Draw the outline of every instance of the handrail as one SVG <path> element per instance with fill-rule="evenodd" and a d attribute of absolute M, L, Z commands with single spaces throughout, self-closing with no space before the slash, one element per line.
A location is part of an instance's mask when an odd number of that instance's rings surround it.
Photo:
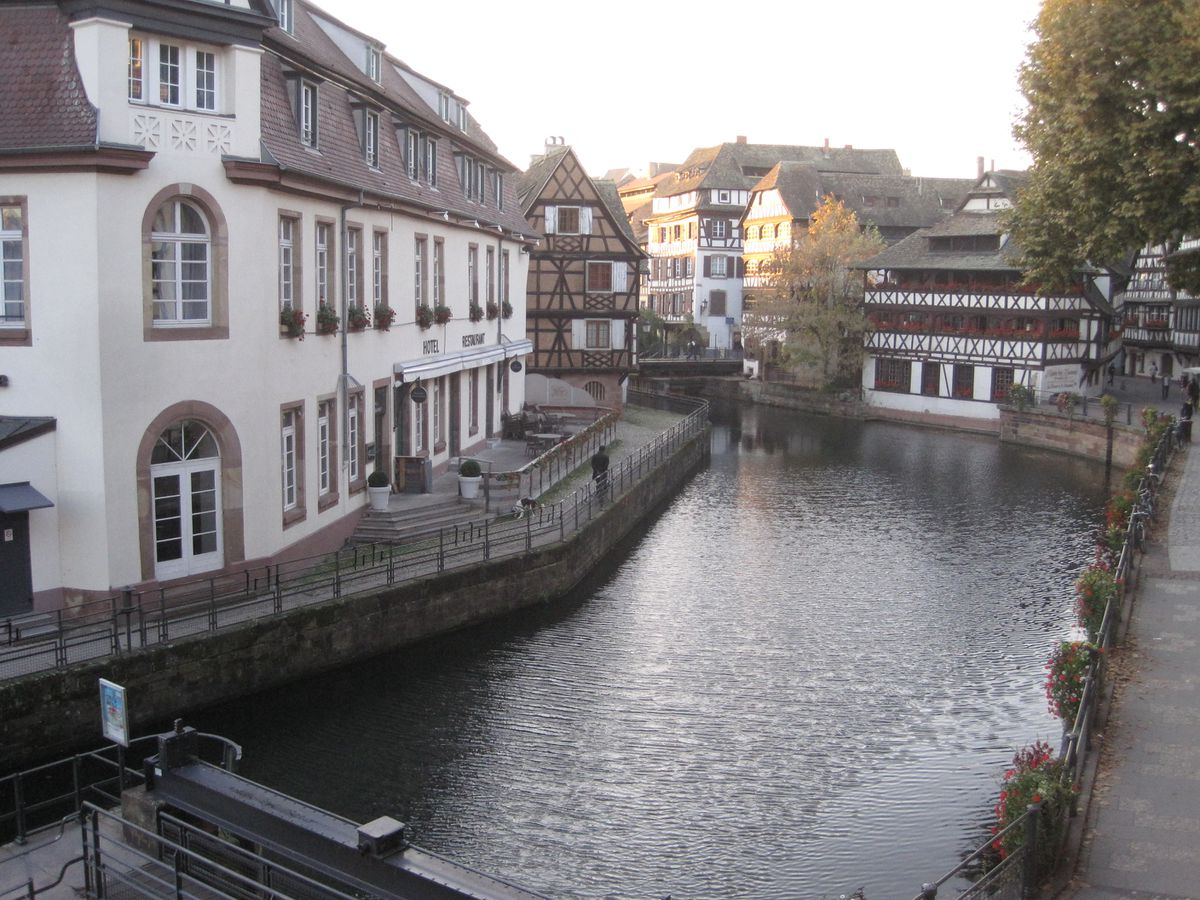
<path fill-rule="evenodd" d="M 263 567 L 252 579 L 249 573 L 235 586 L 218 588 L 216 578 L 195 582 L 185 594 L 168 596 L 165 590 L 138 592 L 127 590 L 119 597 L 108 598 L 103 615 L 72 619 L 61 617 L 0 647 L 0 680 L 67 666 L 76 661 L 120 655 L 191 634 L 214 631 L 233 624 L 279 614 L 285 610 L 473 566 L 503 557 L 527 554 L 535 547 L 564 541 L 599 515 L 602 500 L 589 482 L 560 501 L 520 518 L 504 515 L 480 519 L 417 536 L 402 544 L 367 544 L 327 554 Z M 615 498 L 646 478 L 685 442 L 693 439 L 707 426 L 708 403 L 701 400 L 662 400 L 663 395 L 629 392 L 633 396 L 690 408 L 689 414 L 666 431 L 613 464 L 608 475 L 608 490 Z M 588 455 L 565 456 L 577 467 L 586 463 Z M 566 465 L 559 462 L 557 474 L 561 477 Z"/>

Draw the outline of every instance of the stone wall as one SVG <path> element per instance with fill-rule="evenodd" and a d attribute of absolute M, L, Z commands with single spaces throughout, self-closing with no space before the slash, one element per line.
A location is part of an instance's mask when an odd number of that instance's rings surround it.
<path fill-rule="evenodd" d="M 97 679 L 103 677 L 127 687 L 133 733 L 138 734 L 152 723 L 181 716 L 192 710 L 292 681 L 541 603 L 561 598 L 604 560 L 634 529 L 674 494 L 709 457 L 708 429 L 681 446 L 653 472 L 567 541 L 533 553 L 351 597 L 343 597 L 237 627 L 70 668 L 0 683 L 0 772 L 11 771 L 36 760 L 56 758 L 101 745 Z"/>
<path fill-rule="evenodd" d="M 1053 410 L 1043 408 L 1020 411 L 1006 407 L 1001 409 L 1000 441 L 1051 450 L 1104 462 L 1106 456 L 1107 428 L 1102 420 L 1072 416 Z M 1140 426 L 1113 424 L 1113 466 L 1119 469 L 1125 469 L 1132 465 L 1145 432 Z"/>

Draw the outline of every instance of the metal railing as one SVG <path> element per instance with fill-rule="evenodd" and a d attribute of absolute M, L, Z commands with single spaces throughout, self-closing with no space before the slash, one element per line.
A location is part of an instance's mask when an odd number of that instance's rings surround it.
<path fill-rule="evenodd" d="M 1091 742 L 1096 715 L 1101 703 L 1110 650 L 1116 639 L 1116 629 L 1139 565 L 1139 554 L 1143 549 L 1144 524 L 1153 519 L 1155 504 L 1162 481 L 1178 444 L 1176 430 L 1172 423 L 1157 442 L 1146 472 L 1139 481 L 1137 496 L 1113 572 L 1119 588 L 1107 603 L 1094 643 L 1102 651 L 1095 655 L 1088 668 L 1077 714 L 1069 729 L 1064 722 L 1064 732 L 1058 756 L 1072 785 L 1072 802 L 1069 808 L 1057 811 L 1061 817 L 1058 821 L 1042 821 L 1041 809 L 1034 806 L 1000 833 L 993 836 L 937 881 L 924 885 L 914 900 L 931 900 L 937 896 L 937 889 L 952 878 L 965 878 L 989 852 L 995 842 L 1021 824 L 1028 829 L 1025 843 L 956 897 L 1034 897 L 1039 880 L 1048 873 L 1042 870 L 1038 858 L 1049 854 L 1051 859 L 1056 859 L 1062 847 L 1038 848 L 1039 835 L 1057 834 L 1060 842 L 1065 841 L 1067 820 L 1077 814 L 1077 799 Z M 997 870 L 1008 869 L 1020 851 L 1026 860 L 1016 871 L 1003 874 Z"/>
<path fill-rule="evenodd" d="M 372 544 L 348 548 L 332 554 L 251 568 L 238 573 L 143 592 L 130 590 L 82 608 L 73 615 L 19 616 L 0 621 L 0 680 L 136 651 L 143 648 L 276 615 L 301 607 L 520 555 L 565 540 L 594 519 L 606 503 L 652 475 L 678 449 L 707 428 L 708 403 L 680 397 L 667 402 L 691 411 L 672 427 L 611 466 L 603 493 L 590 481 L 556 503 L 539 506 L 524 515 L 503 515 L 439 529 L 403 544 Z M 577 463 L 585 466 L 588 456 L 576 455 Z"/>

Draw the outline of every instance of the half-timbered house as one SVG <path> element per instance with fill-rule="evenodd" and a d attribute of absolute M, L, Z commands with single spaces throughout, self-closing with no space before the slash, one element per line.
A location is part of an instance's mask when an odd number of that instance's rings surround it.
<path fill-rule="evenodd" d="M 6 86 L 0 121 L 0 241 L 4 254 L 0 335 L 0 491 L 12 484 L 3 511 L 25 517 L 22 579 L 0 577 L 0 610 L 77 604 L 127 585 L 157 585 L 326 551 L 343 544 L 366 504 L 367 474 L 381 470 L 398 485 L 411 463 L 437 472 L 499 433 L 503 413 L 521 408 L 524 386 L 508 365 L 527 352 L 523 296 L 528 248 L 535 239 L 515 200 L 512 165 L 501 157 L 458 93 L 389 56 L 381 42 L 301 0 L 60 0 L 7 4 L 0 18 L 0 82 Z M 487 318 L 481 296 L 512 308 Z"/>
<path fill-rule="evenodd" d="M 544 233 L 544 241 L 531 252 L 526 291 L 526 329 L 533 351 L 528 361 L 528 373 L 549 379 L 547 399 L 575 403 L 585 395 L 598 405 L 621 406 L 628 376 L 636 369 L 636 326 L 641 253 L 613 182 L 590 179 L 571 147 L 552 143 L 531 165 L 518 184 L 518 200 L 531 230 Z"/>
<path fill-rule="evenodd" d="M 1167 277 L 1167 255 L 1175 249 L 1162 245 L 1144 247 L 1137 255 L 1128 284 L 1115 298 L 1124 356 L 1121 372 L 1125 375 L 1173 374 L 1178 360 L 1183 368 L 1190 365 L 1198 350 L 1190 338 L 1186 324 L 1190 319 L 1194 325 L 1190 332 L 1200 331 L 1194 313 L 1184 311 L 1193 309 L 1194 303 L 1186 293 L 1181 294 L 1170 287 Z"/>
<path fill-rule="evenodd" d="M 910 413 L 998 420 L 998 403 L 1005 401 L 1015 383 L 1039 392 L 1079 392 L 1105 362 L 1111 316 L 1107 274 L 1082 266 L 1068 290 L 1042 295 L 1037 285 L 1024 283 L 1016 261 L 1021 253 L 1002 229 L 1000 211 L 1011 206 L 1025 173 L 998 171 L 984 174 L 952 218 L 907 237 L 861 265 L 866 271 L 866 310 L 873 327 L 866 340 L 863 390 L 870 405 Z"/>
<path fill-rule="evenodd" d="M 851 147 L 839 148 L 751 144 L 741 137 L 735 142 L 694 150 L 676 171 L 657 185 L 651 214 L 647 219 L 650 269 L 646 291 L 647 302 L 677 332 L 696 327 L 698 337 L 706 338 L 708 348 L 730 349 L 739 344 L 742 313 L 743 250 L 742 220 L 754 186 L 782 160 L 806 161 L 822 172 L 902 175 L 902 170 L 895 150 L 857 150 Z"/>

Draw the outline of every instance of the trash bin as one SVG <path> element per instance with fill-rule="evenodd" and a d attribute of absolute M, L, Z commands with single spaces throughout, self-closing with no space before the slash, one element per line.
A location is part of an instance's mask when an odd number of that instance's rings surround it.
<path fill-rule="evenodd" d="M 1177 426 L 1177 437 L 1180 442 L 1191 442 L 1192 422 L 1192 418 L 1183 418 L 1178 421 Z"/>

